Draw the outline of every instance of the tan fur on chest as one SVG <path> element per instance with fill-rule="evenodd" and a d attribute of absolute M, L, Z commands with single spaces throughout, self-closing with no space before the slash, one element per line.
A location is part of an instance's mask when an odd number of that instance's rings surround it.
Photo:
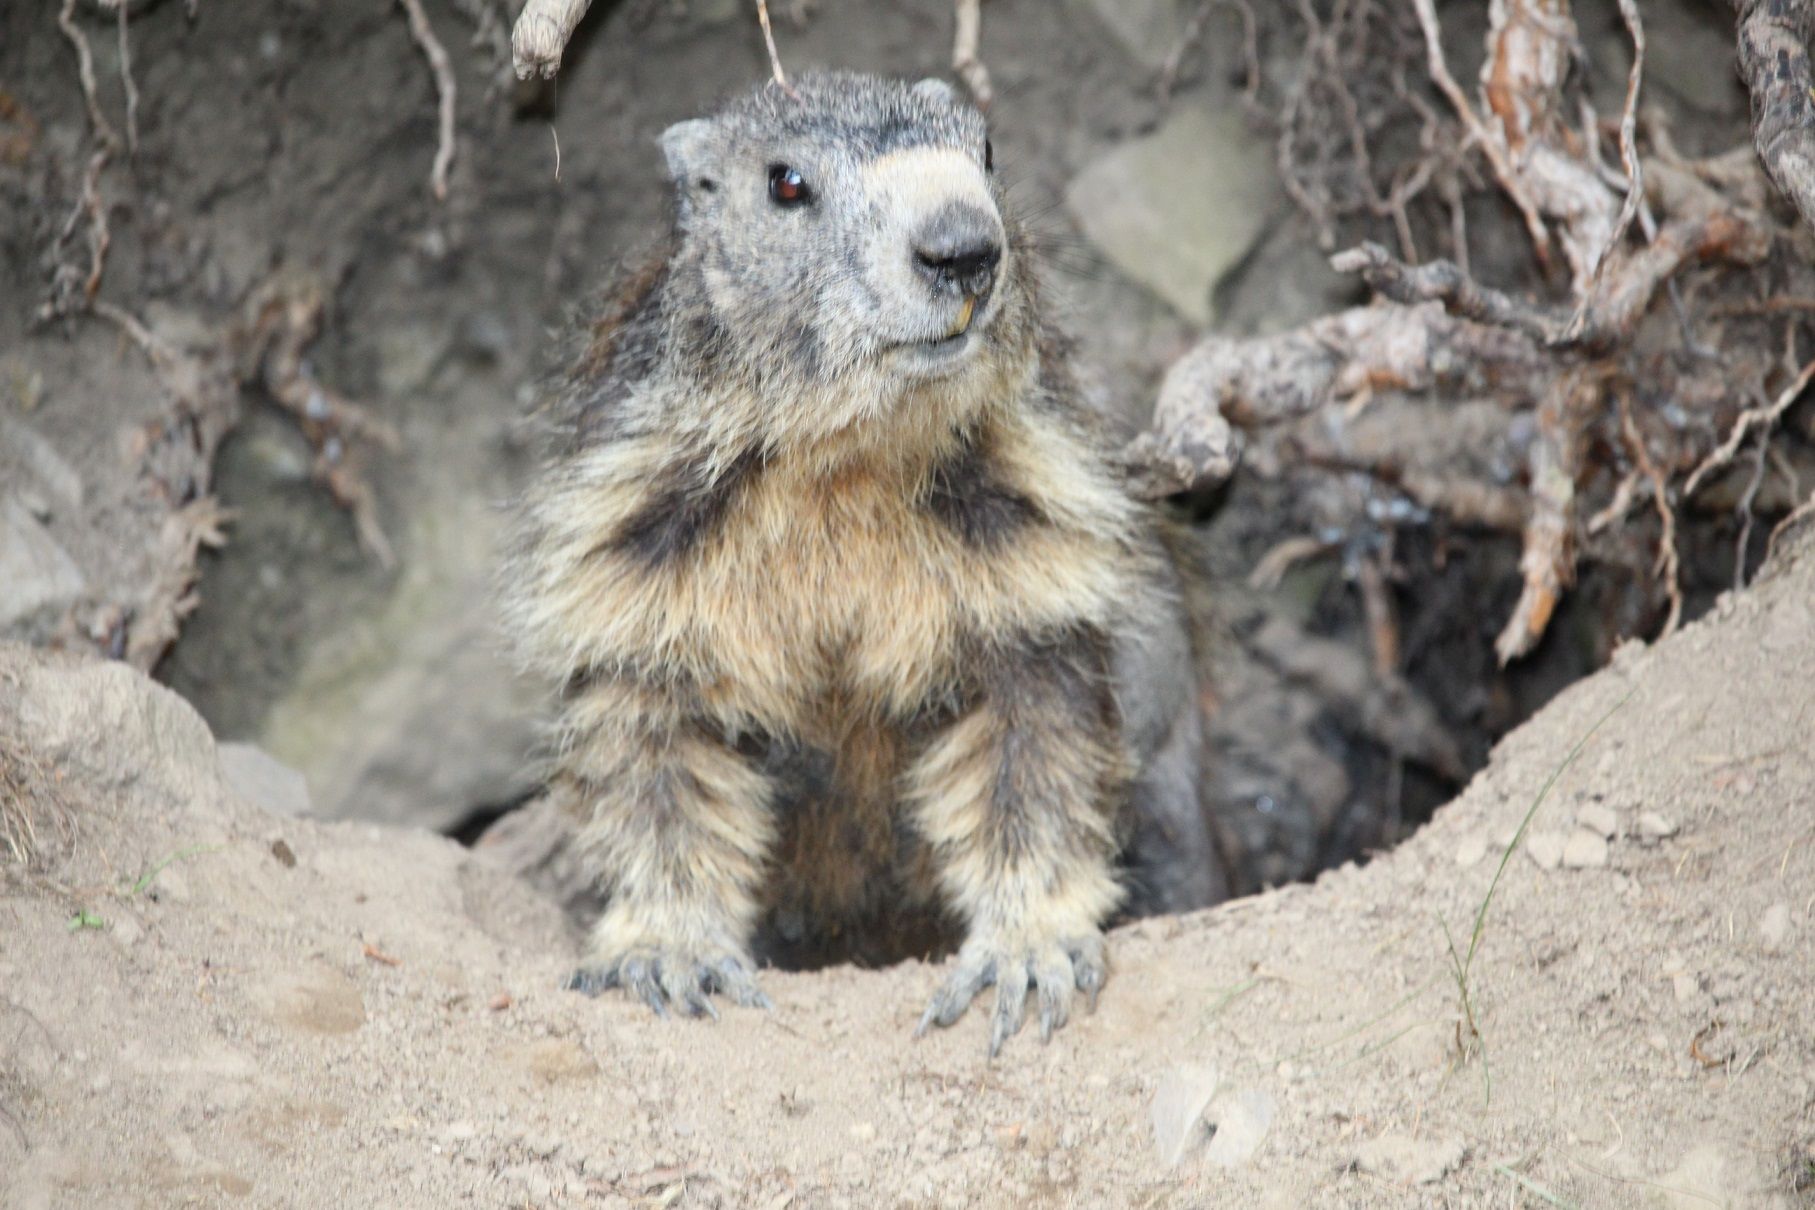
<path fill-rule="evenodd" d="M 830 470 L 815 458 L 768 462 L 752 473 L 714 528 L 686 556 L 652 568 L 611 547 L 612 536 L 649 503 L 662 474 L 645 450 L 607 451 L 549 507 L 569 536 L 543 605 L 566 616 L 551 621 L 592 648 L 595 663 L 625 662 L 682 675 L 694 684 L 708 713 L 727 723 L 821 739 L 843 725 L 822 715 L 828 705 L 882 719 L 909 717 L 948 681 L 968 645 L 1107 615 L 1126 567 L 1117 539 L 1125 531 L 1127 505 L 1112 486 L 1080 470 L 1081 457 L 1063 435 L 1021 425 L 992 432 L 992 458 L 1042 518 L 999 547 L 978 550 L 925 507 L 927 467 L 854 459 Z"/>

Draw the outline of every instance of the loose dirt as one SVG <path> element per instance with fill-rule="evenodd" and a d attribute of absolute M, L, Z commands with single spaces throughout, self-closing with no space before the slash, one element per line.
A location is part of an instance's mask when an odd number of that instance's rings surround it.
<path fill-rule="evenodd" d="M 559 991 L 575 949 L 562 913 L 473 853 L 430 833 L 281 816 L 252 801 L 280 796 L 270 768 L 217 745 L 188 704 L 123 666 L 5 648 L 0 659 L 0 744 L 25 801 L 74 816 L 67 844 L 47 825 L 34 868 L 7 867 L 0 888 L 0 1203 L 8 1207 L 228 1205 L 759 1206 L 929 1205 L 1790 1207 L 1810 1204 L 1815 1135 L 1815 531 L 1803 528 L 1754 588 L 1652 650 L 1633 644 L 1506 739 L 1464 794 L 1409 842 L 1374 862 L 1185 918 L 1149 920 L 1112 937 L 1114 973 L 1100 1005 L 1045 1046 L 1025 1035 L 988 1063 L 980 1015 L 917 1043 L 910 1030 L 938 974 L 925 966 L 765 975 L 774 1011 L 727 1009 L 718 1023 L 655 1019 L 640 1005 Z M 1448 941 L 1465 951 L 1509 840 L 1554 777 L 1486 909 L 1462 998 Z"/>

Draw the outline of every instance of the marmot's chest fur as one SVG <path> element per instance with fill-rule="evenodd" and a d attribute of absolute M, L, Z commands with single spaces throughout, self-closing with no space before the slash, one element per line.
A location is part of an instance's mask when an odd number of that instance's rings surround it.
<path fill-rule="evenodd" d="M 597 547 L 614 549 L 599 560 L 597 597 L 612 601 L 611 642 L 620 651 L 697 670 L 703 702 L 718 718 L 776 733 L 797 729 L 811 703 L 835 700 L 840 708 L 895 720 L 918 716 L 958 681 L 956 662 L 978 654 L 994 635 L 1045 630 L 1084 617 L 1105 623 L 1122 604 L 1126 554 L 1116 549 L 1118 513 L 1128 510 L 1113 485 L 1079 465 L 1085 455 L 1062 434 L 1046 433 L 1005 418 L 954 441 L 930 460 L 882 465 L 858 458 L 832 469 L 785 455 L 728 468 L 712 490 L 724 497 L 694 511 L 714 513 L 703 532 L 687 538 L 655 531 L 700 523 L 659 486 L 674 468 L 638 493 L 631 484 L 601 483 L 603 497 L 630 490 L 629 515 L 596 533 Z"/>

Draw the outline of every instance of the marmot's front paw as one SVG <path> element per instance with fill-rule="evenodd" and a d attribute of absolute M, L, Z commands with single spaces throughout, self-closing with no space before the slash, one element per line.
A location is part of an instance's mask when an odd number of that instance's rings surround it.
<path fill-rule="evenodd" d="M 1085 993 L 1092 1011 L 1106 976 L 1103 936 L 1094 933 L 1082 937 L 1029 944 L 1004 944 L 995 939 L 973 937 L 959 950 L 955 969 L 931 1001 L 914 1033 L 918 1038 L 932 1025 L 948 1027 L 961 1017 L 981 989 L 994 984 L 998 991 L 990 1032 L 989 1055 L 995 1057 L 1006 1040 L 1020 1030 L 1030 984 L 1038 989 L 1041 1037 L 1044 1042 L 1069 1019 L 1073 988 Z"/>
<path fill-rule="evenodd" d="M 759 987 L 748 959 L 736 952 L 707 955 L 662 946 L 638 946 L 609 960 L 580 967 L 570 978 L 566 988 L 593 996 L 616 986 L 644 1000 L 658 1016 L 666 1016 L 670 1005 L 678 1006 L 686 1015 L 718 1017 L 709 996 L 720 993 L 741 1006 L 769 1008 L 773 1005 Z"/>

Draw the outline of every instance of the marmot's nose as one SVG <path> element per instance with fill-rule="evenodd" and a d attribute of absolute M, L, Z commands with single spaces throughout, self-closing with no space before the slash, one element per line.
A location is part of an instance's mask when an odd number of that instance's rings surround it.
<path fill-rule="evenodd" d="M 985 295 L 992 287 L 994 274 L 1002 253 L 999 224 L 991 213 L 974 206 L 954 205 L 947 207 L 922 227 L 913 240 L 913 253 L 916 270 L 939 292 L 961 292 L 975 297 Z"/>

